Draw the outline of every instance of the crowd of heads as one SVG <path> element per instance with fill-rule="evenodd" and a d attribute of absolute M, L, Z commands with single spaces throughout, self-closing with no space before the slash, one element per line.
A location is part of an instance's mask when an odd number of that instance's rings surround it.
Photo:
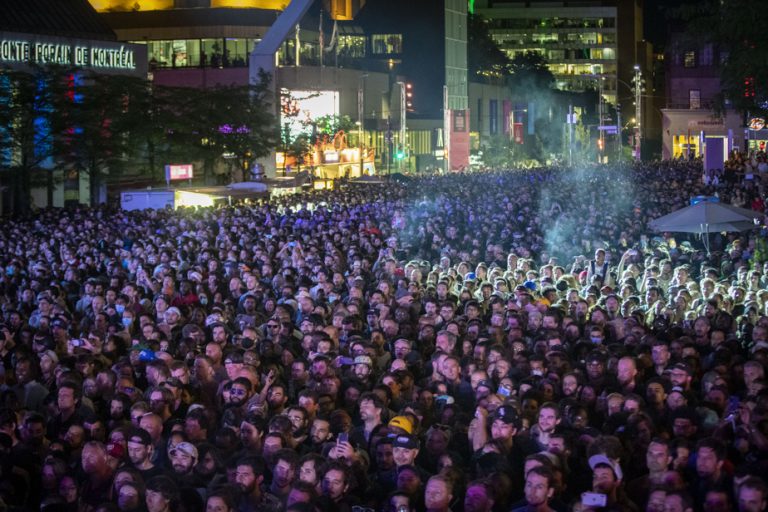
<path fill-rule="evenodd" d="M 768 456 L 768 248 L 765 229 L 710 235 L 709 252 L 695 236 L 649 232 L 648 221 L 686 205 L 692 196 L 711 196 L 763 211 L 760 176 L 713 179 L 695 162 L 658 162 L 622 168 L 541 169 L 425 177 L 377 184 L 344 183 L 335 189 L 210 208 L 127 212 L 104 207 L 49 210 L 3 220 L 0 229 L 0 505 L 8 510 L 149 511 L 352 511 L 415 512 L 540 510 L 765 511 Z"/>

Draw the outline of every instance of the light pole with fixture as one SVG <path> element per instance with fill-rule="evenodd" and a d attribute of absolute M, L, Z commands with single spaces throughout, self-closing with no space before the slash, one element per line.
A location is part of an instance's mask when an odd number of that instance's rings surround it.
<path fill-rule="evenodd" d="M 358 139 L 359 153 L 360 175 L 361 177 L 363 174 L 363 165 L 364 167 L 363 150 L 364 124 L 365 106 L 365 85 L 368 74 L 367 73 L 360 75 L 358 87 L 358 120 L 356 124 L 358 125 Z"/>
<path fill-rule="evenodd" d="M 634 88 L 635 100 L 635 116 L 636 122 L 635 145 L 635 159 L 639 161 L 641 158 L 642 136 L 643 123 L 642 122 L 642 102 L 643 94 L 645 91 L 645 81 L 642 76 L 642 72 L 639 65 L 634 65 L 634 75 L 632 82 Z"/>
<path fill-rule="evenodd" d="M 399 138 L 400 148 L 397 154 L 398 164 L 398 171 L 403 173 L 403 160 L 406 155 L 406 139 L 407 135 L 406 126 L 406 114 L 407 110 L 406 101 L 406 86 L 405 82 L 399 81 L 396 84 L 400 97 L 400 133 Z"/>

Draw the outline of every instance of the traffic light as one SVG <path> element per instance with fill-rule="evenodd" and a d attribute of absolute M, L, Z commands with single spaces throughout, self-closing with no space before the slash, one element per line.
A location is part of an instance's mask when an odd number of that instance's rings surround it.
<path fill-rule="evenodd" d="M 597 145 L 600 152 L 602 152 L 604 149 L 604 141 L 602 138 L 598 138 L 597 141 Z"/>
<path fill-rule="evenodd" d="M 413 103 L 413 87 L 412 83 L 408 82 L 406 84 L 406 94 L 405 92 L 406 100 L 406 112 L 414 112 Z"/>
<path fill-rule="evenodd" d="M 396 159 L 399 160 L 403 160 L 405 157 L 405 151 L 401 148 L 399 148 L 395 154 Z"/>

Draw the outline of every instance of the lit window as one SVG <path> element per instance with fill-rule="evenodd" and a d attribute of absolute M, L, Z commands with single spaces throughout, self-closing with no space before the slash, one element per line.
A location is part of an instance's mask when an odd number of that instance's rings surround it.
<path fill-rule="evenodd" d="M 689 109 L 701 109 L 701 91 L 696 89 L 690 89 L 689 92 Z"/>
<path fill-rule="evenodd" d="M 684 54 L 684 63 L 683 63 L 685 68 L 692 68 L 696 67 L 696 52 L 694 51 L 686 51 Z"/>
<path fill-rule="evenodd" d="M 375 54 L 398 54 L 402 53 L 402 34 L 376 34 L 372 36 L 372 52 Z"/>
<path fill-rule="evenodd" d="M 338 51 L 340 57 L 345 57 L 360 58 L 365 57 L 365 36 L 347 35 L 340 35 L 338 38 Z"/>
<path fill-rule="evenodd" d="M 153 67 L 185 67 L 198 66 L 200 63 L 200 45 L 199 40 L 167 40 L 163 41 L 150 41 L 147 43 L 148 49 L 148 55 L 150 63 Z"/>

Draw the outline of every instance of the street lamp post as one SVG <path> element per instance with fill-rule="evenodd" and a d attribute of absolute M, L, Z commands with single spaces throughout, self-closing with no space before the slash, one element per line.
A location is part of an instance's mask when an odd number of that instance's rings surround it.
<path fill-rule="evenodd" d="M 603 158 L 603 152 L 605 148 L 605 139 L 604 135 L 606 127 L 604 125 L 604 97 L 603 99 L 606 76 L 600 74 L 594 74 L 589 76 L 597 82 L 598 102 L 598 119 L 597 124 L 598 134 L 597 145 L 598 143 L 597 154 L 597 162 L 602 164 Z"/>
<path fill-rule="evenodd" d="M 621 111 L 621 105 L 617 100 L 616 104 L 617 120 L 617 161 L 620 167 L 621 166 L 622 160 L 622 134 Z"/>
<path fill-rule="evenodd" d="M 635 115 L 631 121 L 634 125 L 634 131 L 635 135 L 634 139 L 634 152 L 636 160 L 640 160 L 641 156 L 642 120 L 642 103 L 645 91 L 645 80 L 642 76 L 639 64 L 634 66 L 635 73 L 630 84 L 627 83 L 620 79 L 616 78 L 617 83 L 626 87 L 634 96 Z M 622 128 L 620 122 L 618 122 L 618 129 L 620 134 Z M 620 105 L 617 94 L 617 111 Z"/>
<path fill-rule="evenodd" d="M 400 95 L 400 141 L 401 150 L 403 153 L 403 158 L 398 158 L 398 168 L 399 172 L 403 172 L 403 161 L 406 154 L 406 138 L 407 134 L 406 129 L 406 87 L 403 81 L 396 82 Z"/>
<path fill-rule="evenodd" d="M 635 97 L 635 116 L 636 122 L 635 147 L 635 157 L 638 162 L 641 158 L 641 151 L 643 134 L 642 111 L 642 103 L 643 93 L 645 92 L 644 83 L 645 82 L 639 65 L 634 65 L 634 76 L 632 80 Z"/>
<path fill-rule="evenodd" d="M 567 119 L 568 135 L 568 161 L 569 167 L 573 167 L 573 142 L 574 136 L 573 129 L 575 122 L 575 118 L 573 105 L 572 102 L 569 106 L 569 110 Z"/>
<path fill-rule="evenodd" d="M 368 73 L 360 75 L 358 89 L 358 139 L 359 153 L 360 175 L 361 177 L 363 174 L 363 167 L 364 163 L 363 154 L 364 119 L 365 105 L 365 84 Z"/>

